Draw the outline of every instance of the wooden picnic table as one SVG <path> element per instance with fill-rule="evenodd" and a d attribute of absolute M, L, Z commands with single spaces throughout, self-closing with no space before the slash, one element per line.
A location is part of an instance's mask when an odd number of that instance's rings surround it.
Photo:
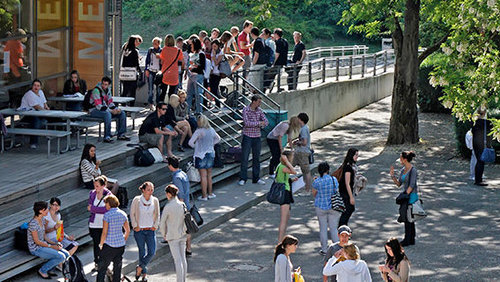
<path fill-rule="evenodd" d="M 59 102 L 63 103 L 63 110 L 66 110 L 66 107 L 67 103 L 72 102 L 83 102 L 84 98 L 85 97 L 80 96 L 74 97 L 55 96 L 53 97 L 47 97 L 47 100 L 50 101 Z M 114 103 L 121 104 L 131 102 L 135 100 L 135 98 L 131 97 L 127 97 L 113 96 L 112 98 Z"/>
<path fill-rule="evenodd" d="M 1 110 L 0 111 L 4 116 L 11 116 L 11 127 L 14 128 L 14 122 L 13 117 L 17 115 L 20 116 L 28 116 L 44 118 L 58 118 L 62 119 L 66 121 L 66 131 L 71 132 L 71 128 L 70 125 L 71 119 L 77 119 L 82 117 L 86 115 L 86 112 L 71 111 L 49 110 L 44 110 L 40 111 L 34 110 L 18 110 L 9 108 Z M 67 151 L 71 150 L 70 145 L 70 141 L 71 136 L 69 134 L 67 137 L 67 145 L 65 150 L 61 151 L 61 153 L 67 152 Z"/>

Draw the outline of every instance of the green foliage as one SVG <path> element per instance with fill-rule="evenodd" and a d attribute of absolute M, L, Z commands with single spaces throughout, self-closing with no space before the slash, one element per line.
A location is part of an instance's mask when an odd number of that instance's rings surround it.
<path fill-rule="evenodd" d="M 12 22 L 13 18 L 13 13 L 16 13 L 17 9 L 15 9 L 19 4 L 19 0 L 2 0 L 2 4 L 0 7 L 0 38 L 3 38 L 7 32 L 12 32 L 12 28 L 13 24 Z"/>
<path fill-rule="evenodd" d="M 133 13 L 138 16 L 141 20 L 148 21 L 153 19 L 160 20 L 162 25 L 168 26 L 170 24 L 168 18 L 180 15 L 188 10 L 191 5 L 191 0 L 170 0 L 166 1 L 162 0 L 128 0 L 123 2 L 123 11 L 129 13 Z"/>
<path fill-rule="evenodd" d="M 430 56 L 422 63 L 419 69 L 418 86 L 418 104 L 421 112 L 448 113 L 452 112 L 443 106 L 440 99 L 444 94 L 441 87 L 434 88 L 429 82 L 430 74 L 433 70 L 436 64 L 440 61 L 445 59 L 443 53 L 438 53 Z"/>
<path fill-rule="evenodd" d="M 454 117 L 454 124 L 456 143 L 457 149 L 460 155 L 465 158 L 471 158 L 471 150 L 466 147 L 465 138 L 467 131 L 471 129 L 473 124 L 472 121 L 461 121 Z M 496 120 L 496 121 L 500 120 L 500 111 L 497 110 L 492 112 L 488 117 Z M 491 144 L 497 153 L 500 152 L 500 142 L 493 140 L 492 144 Z M 500 159 L 497 155 L 496 163 L 500 163 Z"/>

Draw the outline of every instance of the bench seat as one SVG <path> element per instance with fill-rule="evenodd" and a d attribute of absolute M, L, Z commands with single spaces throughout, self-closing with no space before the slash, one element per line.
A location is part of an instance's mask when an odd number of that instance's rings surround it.
<path fill-rule="evenodd" d="M 82 120 L 78 120 L 80 121 L 71 121 L 69 126 L 74 128 L 81 129 L 85 129 L 85 143 L 88 143 L 88 129 L 95 126 L 99 125 L 99 121 L 95 121 L 87 120 L 88 121 Z M 59 127 L 63 127 L 67 126 L 67 122 L 52 122 L 45 125 L 49 126 Z M 81 131 L 77 130 L 77 148 L 79 148 L 80 138 L 80 132 Z"/>
<path fill-rule="evenodd" d="M 57 138 L 57 154 L 60 154 L 60 138 L 65 137 L 71 134 L 71 132 L 65 131 L 52 130 L 40 129 L 18 128 L 8 128 L 7 133 L 9 135 L 22 135 L 35 136 L 46 137 L 48 141 L 48 157 L 50 157 L 51 141 L 53 138 Z M 2 153 L 5 150 L 4 145 L 5 137 L 3 134 L 1 135 Z M 14 143 L 12 139 L 10 148 L 12 148 Z"/>
<path fill-rule="evenodd" d="M 135 128 L 135 121 L 137 114 L 149 110 L 143 107 L 134 107 L 126 106 L 122 106 L 119 108 L 127 113 L 130 113 L 130 115 L 132 119 L 132 130 L 136 129 Z"/>

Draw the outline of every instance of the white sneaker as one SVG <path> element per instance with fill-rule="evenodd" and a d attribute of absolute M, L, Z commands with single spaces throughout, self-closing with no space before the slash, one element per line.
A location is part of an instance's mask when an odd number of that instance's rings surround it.
<path fill-rule="evenodd" d="M 275 174 L 270 174 L 269 177 L 270 178 L 274 179 L 275 178 Z"/>
<path fill-rule="evenodd" d="M 35 144 L 31 144 L 30 147 L 32 149 L 37 149 L 38 146 Z"/>
<path fill-rule="evenodd" d="M 200 195 L 197 199 L 200 201 L 208 201 L 208 199 L 206 196 L 205 198 L 201 196 Z"/>
<path fill-rule="evenodd" d="M 213 193 L 208 195 L 208 199 L 212 199 L 216 198 L 216 195 Z"/>
<path fill-rule="evenodd" d="M 244 180 L 240 180 L 238 183 L 238 185 L 242 186 L 246 183 L 245 182 Z"/>
<path fill-rule="evenodd" d="M 267 183 L 261 179 L 259 179 L 256 183 L 260 185 L 264 185 Z"/>

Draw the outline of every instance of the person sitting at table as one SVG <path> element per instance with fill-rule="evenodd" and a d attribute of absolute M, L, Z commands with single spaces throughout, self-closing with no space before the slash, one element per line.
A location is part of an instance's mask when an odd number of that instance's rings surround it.
<path fill-rule="evenodd" d="M 46 110 L 50 110 L 49 106 L 47 105 L 47 101 L 45 97 L 44 93 L 41 89 L 42 85 L 41 81 L 39 79 L 35 79 L 32 83 L 30 90 L 25 93 L 21 101 L 21 105 L 19 110 L 27 110 L 25 111 L 34 110 L 39 111 Z M 38 129 L 43 128 L 47 121 L 46 119 L 34 116 L 27 116 L 23 118 L 23 121 L 29 122 L 31 124 L 31 128 Z M 37 136 L 30 136 L 30 147 L 35 150 L 38 147 L 39 137 Z"/>
<path fill-rule="evenodd" d="M 164 162 L 166 162 L 166 158 L 173 156 L 172 149 L 172 136 L 178 136 L 176 131 L 171 125 L 166 125 L 165 121 L 166 121 L 163 117 L 167 110 L 167 106 L 164 102 L 159 102 L 156 107 L 156 111 L 148 115 L 142 124 L 139 130 L 139 141 L 141 142 L 148 143 L 149 146 L 157 146 L 163 156 L 163 147 L 165 136 L 168 136 L 166 144 L 167 146 L 167 156 L 164 156 Z"/>
<path fill-rule="evenodd" d="M 79 74 L 77 70 L 73 70 L 70 74 L 70 78 L 69 79 L 65 81 L 63 89 L 63 95 L 67 95 L 76 94 L 78 93 L 84 96 L 87 92 L 87 88 L 86 81 L 80 78 Z M 74 111 L 81 111 L 82 109 L 82 102 L 68 102 L 66 105 L 66 109 Z"/>
<path fill-rule="evenodd" d="M 113 103 L 113 101 L 109 87 L 111 83 L 111 79 L 105 75 L 102 79 L 100 84 L 96 85 L 92 92 L 90 99 L 90 104 L 94 107 L 90 109 L 90 116 L 104 119 L 105 126 L 104 139 L 103 141 L 107 143 L 111 143 L 114 141 L 111 137 L 111 119 L 117 117 L 118 119 L 117 127 L 118 127 L 117 133 L 118 137 L 117 140 L 130 141 L 130 138 L 125 135 L 127 129 L 126 120 L 126 113 Z"/>

